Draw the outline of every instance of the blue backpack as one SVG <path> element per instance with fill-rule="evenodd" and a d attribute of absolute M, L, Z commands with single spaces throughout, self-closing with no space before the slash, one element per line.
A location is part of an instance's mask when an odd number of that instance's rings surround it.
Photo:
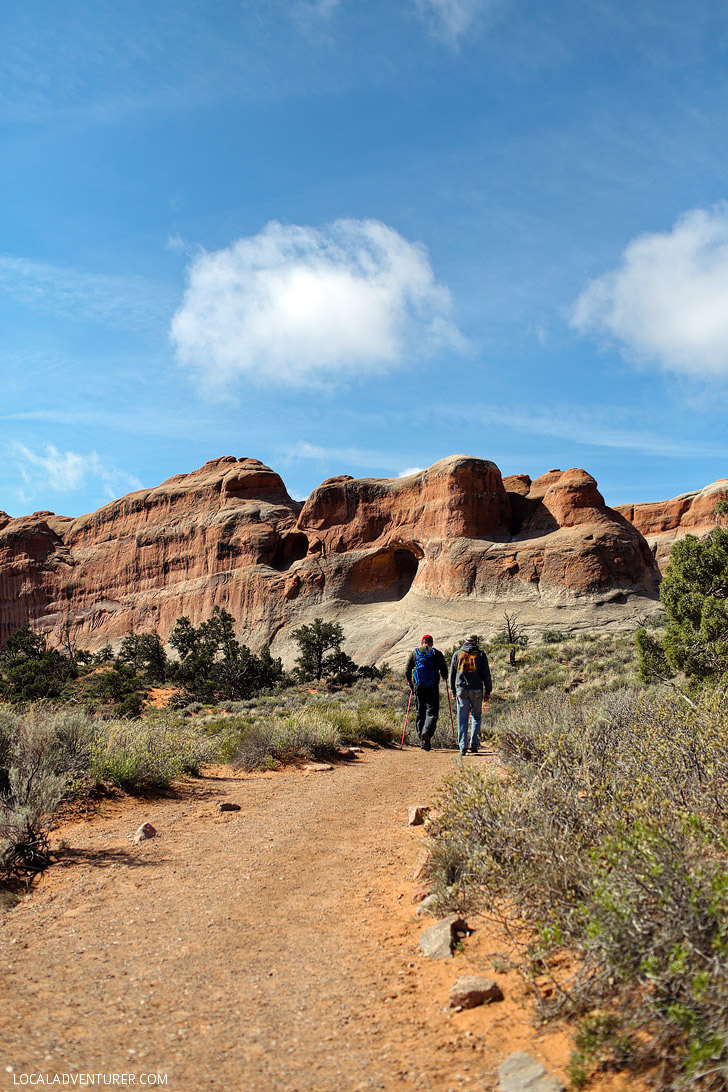
<path fill-rule="evenodd" d="M 438 680 L 434 662 L 434 649 L 424 650 L 418 648 L 415 651 L 415 667 L 413 673 L 413 678 L 416 685 L 428 687 L 435 686 Z"/>

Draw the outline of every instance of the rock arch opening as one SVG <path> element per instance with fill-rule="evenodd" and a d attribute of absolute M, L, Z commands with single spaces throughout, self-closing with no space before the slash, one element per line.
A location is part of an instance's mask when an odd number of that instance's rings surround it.
<path fill-rule="evenodd" d="M 418 571 L 419 559 L 413 549 L 398 547 L 375 552 L 355 562 L 349 570 L 344 583 L 344 594 L 351 602 L 395 602 L 404 598 L 410 589 Z"/>
<path fill-rule="evenodd" d="M 309 547 L 309 540 L 306 534 L 298 532 L 293 532 L 281 538 L 276 548 L 272 561 L 273 567 L 280 571 L 285 571 L 290 568 L 292 564 L 306 557 Z"/>

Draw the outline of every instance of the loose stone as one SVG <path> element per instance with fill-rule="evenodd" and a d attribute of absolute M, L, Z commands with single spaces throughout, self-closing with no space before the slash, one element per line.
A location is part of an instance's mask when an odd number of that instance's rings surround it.
<path fill-rule="evenodd" d="M 543 1065 L 536 1059 L 524 1052 L 520 1051 L 512 1054 L 502 1063 L 498 1070 L 499 1079 L 498 1092 L 564 1092 L 564 1084 L 556 1077 L 550 1076 Z"/>
<path fill-rule="evenodd" d="M 494 981 L 483 976 L 475 975 L 466 975 L 459 978 L 452 984 L 449 994 L 449 1004 L 451 1008 L 470 1009 L 486 1003 L 503 1001 L 503 994 L 499 986 Z"/>
<path fill-rule="evenodd" d="M 426 806 L 410 806 L 408 809 L 408 825 L 412 826 L 417 825 L 422 825 L 430 809 Z"/>
<path fill-rule="evenodd" d="M 135 844 L 138 844 L 145 840 L 150 839 L 156 836 L 157 832 L 151 823 L 146 822 L 137 829 L 133 840 Z"/>
<path fill-rule="evenodd" d="M 425 954 L 431 959 L 451 958 L 453 947 L 459 937 L 467 934 L 469 930 L 466 922 L 456 914 L 451 914 L 424 931 L 419 938 L 420 946 Z"/>

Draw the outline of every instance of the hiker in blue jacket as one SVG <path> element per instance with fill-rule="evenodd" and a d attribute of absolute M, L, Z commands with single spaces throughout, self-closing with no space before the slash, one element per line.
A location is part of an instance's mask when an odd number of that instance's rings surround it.
<path fill-rule="evenodd" d="M 479 637 L 471 636 L 464 643 L 462 647 L 453 654 L 450 667 L 450 689 L 457 697 L 458 744 L 461 756 L 466 756 L 468 749 L 468 737 L 469 721 L 471 726 L 470 749 L 472 753 L 478 753 L 483 704 L 488 702 L 492 687 L 491 675 L 487 656 L 479 647 Z"/>
<path fill-rule="evenodd" d="M 439 676 L 447 683 L 447 667 L 443 654 L 433 647 L 433 637 L 427 634 L 422 637 L 420 647 L 412 651 L 407 662 L 405 673 L 409 686 L 414 692 L 416 704 L 416 729 L 421 748 L 427 752 L 431 749 L 431 739 L 436 729 L 439 710 Z"/>

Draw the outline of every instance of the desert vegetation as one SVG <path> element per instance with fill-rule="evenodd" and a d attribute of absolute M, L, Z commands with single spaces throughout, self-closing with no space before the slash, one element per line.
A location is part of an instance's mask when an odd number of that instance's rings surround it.
<path fill-rule="evenodd" d="M 300 654 L 295 671 L 287 675 L 265 647 L 257 656 L 236 638 L 232 616 L 216 608 L 210 619 L 195 628 L 186 617 L 178 619 L 169 638 L 178 658 L 170 660 L 157 633 L 128 634 L 116 655 L 108 645 L 93 655 L 70 645 L 54 650 L 27 625 L 9 639 L 0 657 L 0 825 L 0 879 L 28 881 L 50 863 L 49 832 L 60 809 L 114 791 L 139 792 L 166 789 L 179 777 L 197 774 L 204 763 L 229 762 L 240 769 L 274 768 L 286 760 L 333 757 L 346 745 L 365 741 L 392 742 L 398 717 L 394 704 L 377 692 L 388 672 L 356 665 L 341 649 L 343 631 L 320 619 L 298 631 Z M 155 688 L 161 688 L 169 704 L 160 709 L 146 701 Z M 318 689 L 306 684 L 315 679 Z"/>
<path fill-rule="evenodd" d="M 454 771 L 443 785 L 431 850 L 431 870 L 440 908 L 477 907 L 501 920 L 511 932 L 521 971 L 532 986 L 542 1017 L 568 1016 L 576 1026 L 570 1074 L 574 1088 L 584 1087 L 594 1073 L 611 1067 L 648 1069 L 657 1088 L 721 1091 L 728 1087 L 728 748 L 728 532 L 719 525 L 704 541 L 689 537 L 674 546 L 661 594 L 666 620 L 663 628 L 639 627 L 636 660 L 619 639 L 600 637 L 566 641 L 562 634 L 546 633 L 538 663 L 528 664 L 531 651 L 521 653 L 521 676 L 510 675 L 512 697 L 501 713 L 491 710 L 492 742 L 502 762 L 491 774 L 469 764 Z"/>

